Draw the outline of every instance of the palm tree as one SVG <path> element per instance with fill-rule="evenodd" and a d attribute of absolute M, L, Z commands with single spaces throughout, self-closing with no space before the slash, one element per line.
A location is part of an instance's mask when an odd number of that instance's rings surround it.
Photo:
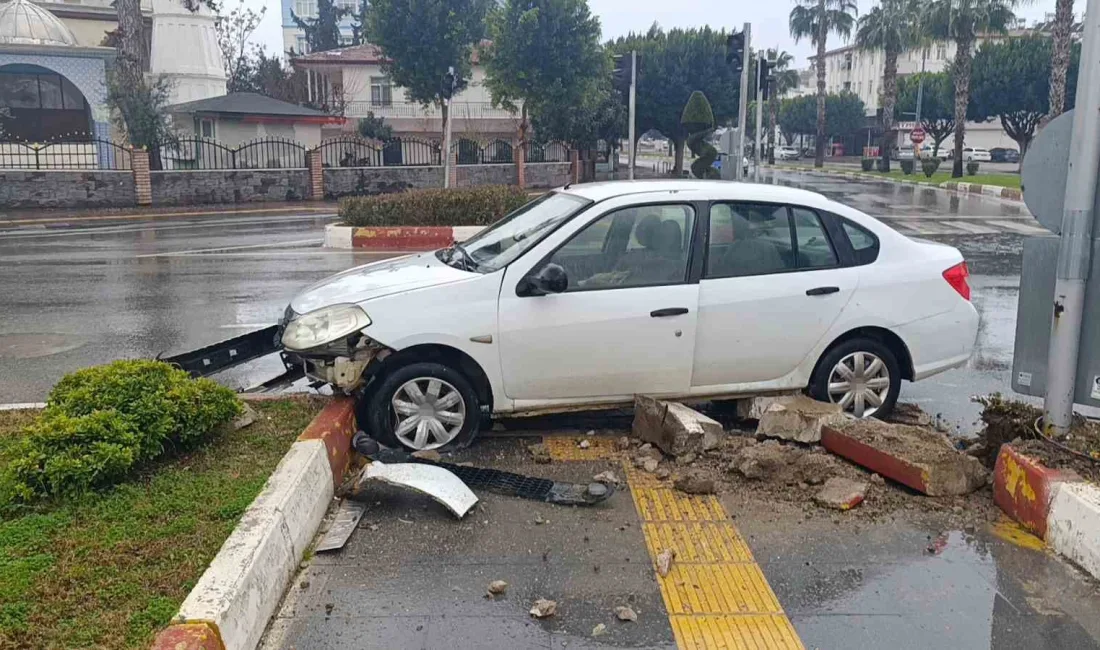
<path fill-rule="evenodd" d="M 1056 117 L 1064 111 L 1067 77 L 1070 59 L 1071 36 L 1074 25 L 1074 19 L 1073 10 L 1074 0 L 1056 0 L 1056 9 L 1052 29 L 1053 42 L 1052 47 L 1052 63 L 1049 96 L 1049 119 Z"/>
<path fill-rule="evenodd" d="M 880 4 L 859 19 L 856 34 L 856 44 L 862 50 L 882 50 L 884 54 L 884 70 L 882 80 L 882 114 L 883 132 L 880 150 L 882 170 L 888 172 L 890 168 L 890 154 L 896 141 L 896 136 L 893 129 L 894 107 L 897 95 L 897 57 L 917 44 L 919 30 L 915 27 L 918 23 L 918 9 L 915 0 L 881 0 Z"/>
<path fill-rule="evenodd" d="M 816 47 L 817 99 L 817 122 L 815 156 L 815 167 L 822 167 L 824 162 L 825 128 L 825 61 L 826 43 L 829 33 L 835 33 L 846 39 L 850 36 L 858 8 L 855 0 L 796 0 L 797 4 L 790 13 L 789 26 L 790 32 L 797 42 L 803 38 L 809 38 Z"/>
<path fill-rule="evenodd" d="M 1019 4 L 1019 0 L 933 0 L 925 6 L 921 23 L 932 37 L 943 40 L 953 40 L 957 48 L 953 65 L 955 88 L 955 133 L 952 177 L 958 178 L 963 176 L 962 150 L 965 140 L 965 126 L 974 46 L 978 35 L 990 33 L 1005 33 L 1015 18 L 1013 9 Z"/>
<path fill-rule="evenodd" d="M 798 72 L 789 67 L 793 60 L 793 56 L 787 52 L 769 48 L 766 53 L 775 82 L 768 102 L 769 120 L 769 127 L 767 145 L 769 164 L 775 164 L 774 151 L 774 145 L 779 99 L 783 94 L 798 86 Z"/>

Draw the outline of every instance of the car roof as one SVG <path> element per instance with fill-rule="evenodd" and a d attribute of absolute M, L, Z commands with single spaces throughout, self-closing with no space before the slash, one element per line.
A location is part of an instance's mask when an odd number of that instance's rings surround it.
<path fill-rule="evenodd" d="M 568 185 L 560 191 L 597 202 L 622 196 L 669 193 L 673 192 L 692 200 L 731 200 L 820 203 L 828 200 L 819 193 L 795 188 L 766 184 L 725 181 L 685 179 L 613 181 Z"/>

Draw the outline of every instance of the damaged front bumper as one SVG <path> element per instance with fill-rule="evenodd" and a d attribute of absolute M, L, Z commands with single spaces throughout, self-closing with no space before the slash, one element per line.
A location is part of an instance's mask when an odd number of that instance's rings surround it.
<path fill-rule="evenodd" d="M 364 382 L 368 368 L 375 362 L 379 362 L 394 351 L 371 339 L 361 332 L 356 332 L 329 343 L 305 350 L 292 350 L 284 347 L 283 360 L 288 367 L 293 366 L 301 367 L 307 377 L 321 383 L 329 384 L 344 392 L 349 393 L 359 388 Z M 285 326 L 296 316 L 289 307 L 278 325 L 278 334 L 281 341 Z"/>

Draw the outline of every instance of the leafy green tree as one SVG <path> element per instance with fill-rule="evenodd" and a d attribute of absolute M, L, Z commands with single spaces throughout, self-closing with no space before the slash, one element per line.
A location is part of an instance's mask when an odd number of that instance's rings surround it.
<path fill-rule="evenodd" d="M 492 43 L 485 53 L 486 83 L 494 103 L 515 111 L 520 104 L 520 141 L 526 145 L 529 112 L 536 114 L 550 114 L 578 104 L 597 105 L 600 99 L 595 96 L 601 80 L 610 75 L 610 61 L 600 45 L 600 21 L 590 13 L 586 0 L 504 0 L 503 5 L 490 13 L 487 22 L 488 37 Z"/>
<path fill-rule="evenodd" d="M 967 114 L 969 120 L 980 121 L 998 118 L 1006 134 L 1017 143 L 1022 158 L 1029 146 L 1041 121 L 1049 112 L 1052 39 L 1044 36 L 1010 39 L 1000 43 L 985 43 L 974 57 L 971 79 L 970 98 Z M 1080 50 L 1079 46 L 1073 48 L 1069 70 L 1072 80 L 1067 89 L 1067 106 L 1072 107 L 1075 102 L 1077 68 L 1079 64 Z"/>
<path fill-rule="evenodd" d="M 933 141 L 933 155 L 938 157 L 941 144 L 954 130 L 954 93 L 951 75 L 945 72 L 938 73 L 920 73 L 901 77 L 898 81 L 897 101 L 895 103 L 895 119 L 904 120 L 910 114 L 915 116 L 917 103 L 918 89 L 922 78 L 924 81 L 921 96 L 921 126 Z"/>
<path fill-rule="evenodd" d="M 882 171 L 890 171 L 890 155 L 897 140 L 893 125 L 894 109 L 897 93 L 897 68 L 898 56 L 918 44 L 918 6 L 915 0 L 881 0 L 879 4 L 859 19 L 856 34 L 856 45 L 865 52 L 881 50 L 884 54 L 884 70 L 882 78 L 882 119 L 883 131 L 880 149 Z"/>
<path fill-rule="evenodd" d="M 391 126 L 384 123 L 383 117 L 375 117 L 373 112 L 368 111 L 367 116 L 359 120 L 357 124 L 357 131 L 360 136 L 367 139 L 388 140 L 393 137 L 393 130 Z"/>
<path fill-rule="evenodd" d="M 815 63 L 817 78 L 817 122 L 815 148 L 815 167 L 823 167 L 826 126 L 825 54 L 828 35 L 834 33 L 846 39 L 850 37 L 858 7 L 855 0 L 797 0 L 798 4 L 792 10 L 789 17 L 789 29 L 796 42 L 808 37 L 816 47 Z"/>
<path fill-rule="evenodd" d="M 633 33 L 610 42 L 607 47 L 615 54 L 627 55 L 637 49 L 640 58 L 636 94 L 636 134 L 655 129 L 673 141 L 675 160 L 674 171 L 678 176 L 683 168 L 684 146 L 688 135 L 680 121 L 682 109 L 695 89 L 703 92 L 709 100 L 716 124 L 728 124 L 737 118 L 740 77 L 725 61 L 727 32 L 710 28 L 672 29 L 666 32 L 655 24 L 644 34 Z"/>
<path fill-rule="evenodd" d="M 546 142 L 560 140 L 570 145 L 573 149 L 586 151 L 595 149 L 599 140 L 609 143 L 618 142 L 626 136 L 627 108 L 619 92 L 611 88 L 610 79 L 604 78 L 595 90 L 578 103 L 561 107 L 552 111 L 539 111 L 532 115 L 532 126 L 539 141 Z"/>
<path fill-rule="evenodd" d="M 714 146 L 709 143 L 708 138 L 714 133 L 714 116 L 711 106 L 703 92 L 697 90 L 692 93 L 682 112 L 681 123 L 689 135 L 686 143 L 696 158 L 691 165 L 692 174 L 698 179 L 713 178 L 718 178 L 720 173 L 712 166 L 717 157 L 717 151 Z"/>
<path fill-rule="evenodd" d="M 313 18 L 307 18 L 299 17 L 291 10 L 291 17 L 295 24 L 303 31 L 309 52 L 321 52 L 336 49 L 342 46 L 340 38 L 341 36 L 339 23 L 349 10 L 336 6 L 334 0 L 317 0 L 317 16 Z"/>
<path fill-rule="evenodd" d="M 830 94 L 826 96 L 826 117 L 825 133 L 828 138 L 841 139 L 867 127 L 867 120 L 865 103 L 853 92 L 843 92 L 838 94 Z"/>
<path fill-rule="evenodd" d="M 798 74 L 796 70 L 791 69 L 790 65 L 793 61 L 793 56 L 785 51 L 779 51 L 775 48 L 767 50 L 766 54 L 771 66 L 772 74 L 775 78 L 771 98 L 767 103 L 769 127 L 767 136 L 768 164 L 774 164 L 774 143 L 777 121 L 779 103 L 777 99 L 790 90 L 798 86 Z"/>
<path fill-rule="evenodd" d="M 788 144 L 792 144 L 794 135 L 801 137 L 815 134 L 817 129 L 816 110 L 817 102 L 815 96 L 805 95 L 800 97 L 784 99 L 779 102 L 778 121 L 781 131 L 787 139 Z"/>
<path fill-rule="evenodd" d="M 160 169 L 159 147 L 164 144 L 170 144 L 176 137 L 164 108 L 168 105 L 172 87 L 171 81 L 164 77 L 141 78 L 136 81 L 127 77 L 126 71 L 116 68 L 109 71 L 107 78 L 107 101 L 115 109 L 113 117 L 117 127 L 126 134 L 126 138 L 133 147 L 147 149 L 150 153 L 150 165 L 152 169 Z"/>
<path fill-rule="evenodd" d="M 970 85 L 974 46 L 978 34 L 1004 33 L 1015 18 L 1014 10 L 1020 0 L 932 0 L 924 6 L 921 19 L 925 29 L 930 36 L 944 40 L 953 40 L 957 46 L 955 59 L 952 66 L 955 85 L 955 120 L 954 155 L 952 177 L 959 178 L 963 176 L 962 150 L 965 142 L 965 124 L 970 94 Z"/>
<path fill-rule="evenodd" d="M 425 106 L 434 105 L 441 107 L 443 132 L 449 117 L 448 106 L 444 104 L 443 78 L 453 66 L 456 80 L 456 92 L 465 87 L 471 75 L 471 62 L 474 46 L 480 42 L 485 32 L 485 20 L 491 0 L 371 0 L 366 13 L 366 33 L 369 41 L 380 48 L 386 59 L 383 69 L 396 85 L 405 88 L 406 98 Z"/>

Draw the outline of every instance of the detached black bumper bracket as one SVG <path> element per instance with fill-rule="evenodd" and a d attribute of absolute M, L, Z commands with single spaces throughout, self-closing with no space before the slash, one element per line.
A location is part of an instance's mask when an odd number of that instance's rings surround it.
<path fill-rule="evenodd" d="M 278 351 L 282 348 L 278 341 L 279 325 L 273 325 L 268 327 L 198 349 L 169 357 L 157 357 L 162 361 L 175 365 L 188 372 L 194 377 L 206 376 Z"/>

